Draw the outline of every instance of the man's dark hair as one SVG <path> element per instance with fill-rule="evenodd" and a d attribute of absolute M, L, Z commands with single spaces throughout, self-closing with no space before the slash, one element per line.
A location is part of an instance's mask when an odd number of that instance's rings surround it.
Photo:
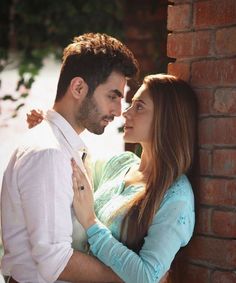
<path fill-rule="evenodd" d="M 88 33 L 74 38 L 73 43 L 69 44 L 64 50 L 63 57 L 63 61 L 60 75 L 57 88 L 56 101 L 59 101 L 64 95 L 71 81 L 75 77 L 82 77 L 89 87 L 88 95 L 92 95 L 96 87 L 107 80 L 112 71 L 116 71 L 122 74 L 127 78 L 132 78 L 136 76 L 139 70 L 137 61 L 134 57 L 133 53 L 123 44 L 118 40 L 105 34 L 93 33 Z"/>

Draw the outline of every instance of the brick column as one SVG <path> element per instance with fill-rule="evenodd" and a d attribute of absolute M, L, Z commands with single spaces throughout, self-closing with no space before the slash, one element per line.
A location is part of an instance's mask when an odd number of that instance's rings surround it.
<path fill-rule="evenodd" d="M 130 0 L 124 2 L 125 12 L 124 27 L 126 44 L 134 53 L 140 64 L 140 82 L 145 75 L 156 73 L 167 73 L 167 66 L 171 59 L 167 57 L 166 51 L 167 37 L 167 9 L 168 5 L 167 0 L 160 0 L 156 1 L 150 0 Z M 131 83 L 130 92 L 127 93 L 126 101 L 130 102 L 138 86 Z M 136 151 L 136 145 L 125 143 L 125 150 Z"/>
<path fill-rule="evenodd" d="M 236 0 L 208 0 L 204 1 L 190 0 L 173 0 L 168 9 L 168 28 L 171 32 L 168 37 L 167 48 L 167 55 L 176 59 L 175 63 L 169 63 L 168 72 L 177 75 L 190 82 L 196 90 L 199 101 L 199 151 L 200 167 L 199 186 L 195 188 L 197 207 L 197 218 L 195 234 L 189 245 L 184 249 L 179 258 L 179 282 L 184 283 L 236 283 Z"/>
<path fill-rule="evenodd" d="M 167 63 L 170 61 L 166 54 L 166 50 L 167 32 L 166 28 L 167 24 L 167 0 L 160 0 L 156 1 L 150 0 L 130 0 L 125 2 L 125 14 L 124 27 L 126 42 L 129 47 L 134 53 L 140 64 L 141 73 L 141 77 L 151 73 L 167 72 Z"/>

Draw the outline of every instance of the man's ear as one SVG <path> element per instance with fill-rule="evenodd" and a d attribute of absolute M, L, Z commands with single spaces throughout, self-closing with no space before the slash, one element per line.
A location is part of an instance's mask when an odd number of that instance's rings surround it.
<path fill-rule="evenodd" d="M 83 78 L 79 77 L 75 77 L 71 80 L 70 84 L 70 88 L 72 95 L 75 99 L 83 99 L 86 95 L 88 91 L 88 86 L 86 82 L 85 82 Z"/>

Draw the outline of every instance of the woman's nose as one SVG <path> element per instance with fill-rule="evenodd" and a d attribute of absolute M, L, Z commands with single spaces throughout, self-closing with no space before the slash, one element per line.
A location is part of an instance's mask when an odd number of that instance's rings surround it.
<path fill-rule="evenodd" d="M 122 116 L 125 118 L 127 118 L 127 109 L 122 112 Z"/>
<path fill-rule="evenodd" d="M 123 111 L 122 116 L 126 118 L 129 116 L 130 116 L 131 112 L 132 105 L 131 107 L 131 105 Z"/>

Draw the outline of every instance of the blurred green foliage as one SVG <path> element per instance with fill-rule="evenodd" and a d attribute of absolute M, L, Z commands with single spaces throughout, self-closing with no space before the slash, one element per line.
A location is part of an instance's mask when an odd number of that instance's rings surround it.
<path fill-rule="evenodd" d="M 16 117 L 19 109 L 23 107 L 24 103 L 17 104 L 21 98 L 28 98 L 29 91 L 43 64 L 43 59 L 50 53 L 54 54 L 56 58 L 61 58 L 63 48 L 71 42 L 73 37 L 88 32 L 98 32 L 110 34 L 122 40 L 123 38 L 123 0 L 59 0 L 55 1 L 49 0 L 0 0 L 0 7 L 0 75 L 6 66 L 11 63 L 11 52 L 17 53 L 18 59 L 18 66 L 19 80 L 16 86 L 16 92 L 13 94 L 0 94 L 0 99 L 3 101 L 9 100 L 16 104 L 12 117 Z M 18 92 L 23 87 L 24 93 Z M 0 79 L 0 88 L 1 86 L 1 77 Z"/>

